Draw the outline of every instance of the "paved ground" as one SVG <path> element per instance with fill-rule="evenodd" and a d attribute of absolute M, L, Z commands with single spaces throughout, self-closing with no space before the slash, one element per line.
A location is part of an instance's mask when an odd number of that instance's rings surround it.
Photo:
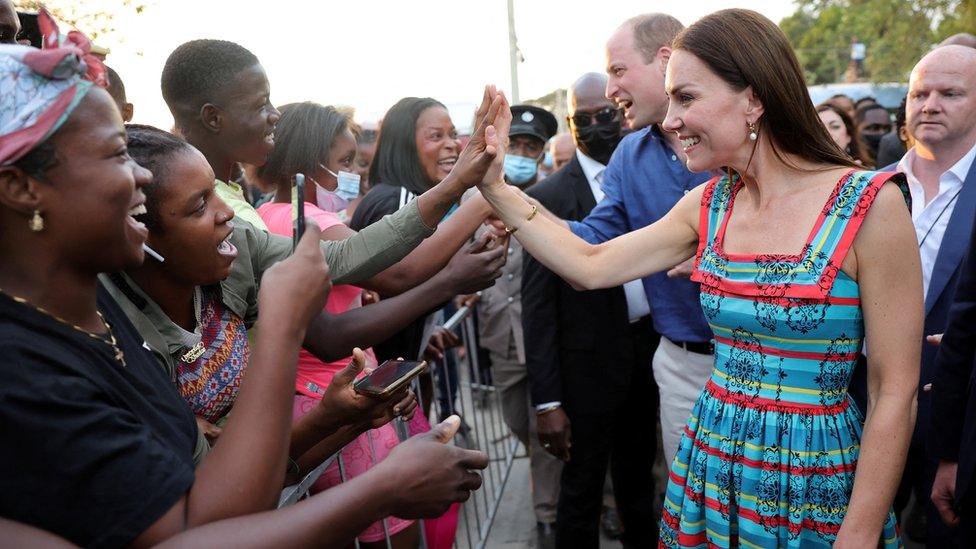
<path fill-rule="evenodd" d="M 531 504 L 531 494 L 528 487 L 528 457 L 519 457 L 514 462 L 510 477 L 495 522 L 492 527 L 486 546 L 487 549 L 508 549 L 537 548 L 535 522 Z M 599 549 L 622 549 L 622 544 L 602 537 Z M 904 539 L 906 549 L 923 549 L 923 545 Z"/>
<path fill-rule="evenodd" d="M 527 457 L 519 457 L 514 462 L 510 477 L 495 521 L 490 532 L 486 546 L 487 549 L 511 549 L 536 548 L 536 525 L 531 502 L 531 495 L 528 485 L 529 470 Z M 621 549 L 622 545 L 618 542 L 607 539 L 601 539 L 600 549 Z"/>

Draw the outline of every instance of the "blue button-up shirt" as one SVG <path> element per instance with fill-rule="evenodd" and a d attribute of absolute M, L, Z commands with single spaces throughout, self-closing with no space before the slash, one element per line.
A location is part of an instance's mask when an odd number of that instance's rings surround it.
<path fill-rule="evenodd" d="M 604 198 L 582 222 L 568 222 L 573 232 L 590 243 L 597 244 L 646 226 L 661 218 L 689 191 L 709 179 L 709 173 L 689 173 L 678 155 L 672 151 L 655 125 L 626 136 L 619 144 L 604 173 L 603 182 Z M 685 342 L 707 342 L 713 337 L 705 320 L 699 301 L 699 285 L 683 278 L 668 278 L 664 271 L 641 279 L 650 305 L 655 330 L 672 341 Z"/>

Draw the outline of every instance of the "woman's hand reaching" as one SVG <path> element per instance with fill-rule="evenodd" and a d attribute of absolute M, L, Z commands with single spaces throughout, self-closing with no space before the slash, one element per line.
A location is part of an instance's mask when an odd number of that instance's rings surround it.
<path fill-rule="evenodd" d="M 485 89 L 482 102 L 476 113 L 478 124 L 467 145 L 460 154 L 452 174 L 464 190 L 482 184 L 489 173 L 495 173 L 493 169 L 499 157 L 503 158 L 511 119 L 511 112 L 507 101 L 503 93 L 496 90 L 494 86 L 488 85 Z"/>

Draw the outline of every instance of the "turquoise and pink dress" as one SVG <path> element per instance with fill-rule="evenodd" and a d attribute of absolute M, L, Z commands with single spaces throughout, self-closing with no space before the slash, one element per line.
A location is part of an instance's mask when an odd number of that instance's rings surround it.
<path fill-rule="evenodd" d="M 722 245 L 736 195 L 743 185 L 736 177 L 718 176 L 707 183 L 702 200 L 699 246 L 692 280 L 701 283 L 701 304 L 715 337 L 715 367 L 691 414 L 671 467 L 660 532 L 660 547 L 691 547 L 800 548 L 831 547 L 847 511 L 859 455 L 863 416 L 848 395 L 848 383 L 863 342 L 864 328 L 858 284 L 840 268 L 878 191 L 890 179 L 907 191 L 903 176 L 883 172 L 850 171 L 837 183 L 799 255 L 747 255 L 726 253 Z M 902 547 L 895 517 L 890 511 L 882 533 L 883 547 Z"/>

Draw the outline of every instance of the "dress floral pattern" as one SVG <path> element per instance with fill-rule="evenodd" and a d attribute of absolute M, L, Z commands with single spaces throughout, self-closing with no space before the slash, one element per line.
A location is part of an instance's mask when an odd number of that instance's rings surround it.
<path fill-rule="evenodd" d="M 892 179 L 908 195 L 904 177 L 890 173 L 851 171 L 840 180 L 825 205 L 802 251 L 796 255 L 746 255 L 725 253 L 722 243 L 736 195 L 743 185 L 736 178 L 716 177 L 707 184 L 701 207 L 701 235 L 693 280 L 701 283 L 701 304 L 715 336 L 715 368 L 694 408 L 671 467 L 660 532 L 660 547 L 831 547 L 846 513 L 857 465 L 863 417 L 846 393 L 851 373 L 862 346 L 864 331 L 858 284 L 839 268 L 882 184 Z M 902 547 L 893 512 L 888 514 L 881 541 L 884 547 Z"/>

